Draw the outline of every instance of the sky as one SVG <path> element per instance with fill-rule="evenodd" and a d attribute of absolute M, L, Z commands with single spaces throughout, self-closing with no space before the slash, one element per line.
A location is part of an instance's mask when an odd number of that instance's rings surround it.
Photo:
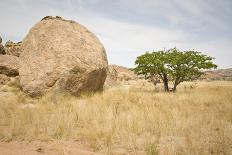
<path fill-rule="evenodd" d="M 109 64 L 116 64 L 128 67 L 134 67 L 134 62 L 136 57 L 148 51 L 156 51 L 176 47 L 181 50 L 196 50 L 208 55 L 215 57 L 215 63 L 221 68 L 232 68 L 232 0 L 0 0 L 0 35 L 4 41 L 11 40 L 15 42 L 22 41 L 32 26 L 39 22 L 43 17 L 48 15 L 55 16 L 60 16 L 66 19 L 74 20 L 83 25 L 96 34 L 106 49 Z"/>

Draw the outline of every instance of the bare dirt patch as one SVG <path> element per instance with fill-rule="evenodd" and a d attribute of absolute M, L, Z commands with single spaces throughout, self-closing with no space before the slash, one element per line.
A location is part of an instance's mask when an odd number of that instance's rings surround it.
<path fill-rule="evenodd" d="M 72 141 L 66 142 L 57 142 L 53 141 L 49 142 L 45 142 L 35 141 L 31 142 L 17 141 L 6 143 L 8 142 L 0 142 L 0 155 L 42 155 L 40 154 L 47 155 L 78 155 L 76 154 L 85 155 L 101 155 L 98 153 L 91 152 L 89 148 L 78 142 L 70 142 Z"/>

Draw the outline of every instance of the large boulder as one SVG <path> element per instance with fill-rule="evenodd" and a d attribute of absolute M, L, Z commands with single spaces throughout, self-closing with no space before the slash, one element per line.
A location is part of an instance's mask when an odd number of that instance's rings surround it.
<path fill-rule="evenodd" d="M 19 67 L 19 58 L 14 56 L 6 55 L 0 55 L 0 74 L 4 74 L 8 76 L 14 77 L 19 75 L 19 71 L 18 73 Z"/>
<path fill-rule="evenodd" d="M 9 41 L 6 42 L 5 47 L 5 53 L 8 55 L 13 55 L 19 57 L 19 55 L 20 55 L 22 51 L 21 50 L 21 46 L 22 42 L 15 43 L 9 40 Z"/>
<path fill-rule="evenodd" d="M 31 29 L 26 37 L 23 41 L 22 46 L 22 52 L 20 55 L 20 70 L 19 68 L 20 82 L 22 87 L 25 92 L 32 96 L 38 96 L 43 94 L 49 90 L 54 88 L 68 91 L 72 94 L 78 96 L 82 92 L 94 92 L 102 89 L 105 80 L 108 65 L 106 53 L 104 48 L 97 37 L 83 26 L 73 21 L 65 20 L 59 17 L 52 17 L 48 16 L 44 18 Z"/>

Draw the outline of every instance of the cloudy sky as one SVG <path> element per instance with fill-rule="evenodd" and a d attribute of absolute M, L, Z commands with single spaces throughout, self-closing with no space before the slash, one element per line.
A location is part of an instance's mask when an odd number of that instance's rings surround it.
<path fill-rule="evenodd" d="M 74 20 L 80 23 L 96 34 L 106 48 L 109 62 L 111 64 L 117 64 L 129 67 L 133 67 L 135 58 L 146 51 L 167 49 L 174 47 L 184 50 L 194 49 L 210 55 L 216 58 L 215 61 L 219 66 L 219 68 L 225 68 L 232 67 L 232 0 L 48 0 L 0 0 L 0 34 L 5 42 L 7 40 L 12 40 L 16 42 L 22 40 L 33 25 L 47 15 L 60 16 L 65 18 Z"/>

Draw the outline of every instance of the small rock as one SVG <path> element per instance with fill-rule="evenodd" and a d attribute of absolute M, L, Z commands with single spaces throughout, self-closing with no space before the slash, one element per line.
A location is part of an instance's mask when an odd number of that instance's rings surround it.
<path fill-rule="evenodd" d="M 19 57 L 21 53 L 22 52 L 21 47 L 22 42 L 15 43 L 9 40 L 9 41 L 6 42 L 5 47 L 5 53 L 8 55 L 13 55 Z"/>
<path fill-rule="evenodd" d="M 42 148 L 37 148 L 36 150 L 37 152 L 41 152 L 42 154 L 43 150 Z"/>

